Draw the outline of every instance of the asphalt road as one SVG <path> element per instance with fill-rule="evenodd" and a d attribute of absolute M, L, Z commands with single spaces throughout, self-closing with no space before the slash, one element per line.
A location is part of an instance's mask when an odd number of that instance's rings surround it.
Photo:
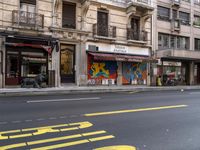
<path fill-rule="evenodd" d="M 34 96 L 0 97 L 0 150 L 12 149 L 21 150 L 27 149 L 42 150 L 48 149 L 71 150 L 91 150 L 108 146 L 115 146 L 116 150 L 133 150 L 137 147 L 137 150 L 200 150 L 200 91 L 182 91 L 171 92 L 144 92 L 138 93 L 130 92 L 78 94 L 39 96 Z M 120 145 L 132 146 L 130 148 L 123 147 L 116 149 Z M 102 150 L 109 150 L 105 148 Z"/>

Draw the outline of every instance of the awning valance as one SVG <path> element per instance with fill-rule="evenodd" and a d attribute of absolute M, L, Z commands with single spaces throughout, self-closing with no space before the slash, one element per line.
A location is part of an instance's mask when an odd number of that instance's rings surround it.
<path fill-rule="evenodd" d="M 50 55 L 52 52 L 52 47 L 51 46 L 41 45 L 33 44 L 19 43 L 10 43 L 6 42 L 5 44 L 9 46 L 22 47 L 28 47 L 37 48 L 41 48 L 48 52 Z"/>
<path fill-rule="evenodd" d="M 93 56 L 94 60 L 100 60 L 115 61 L 130 62 L 147 62 L 151 61 L 151 58 L 150 57 L 140 56 L 127 55 L 117 54 L 100 53 L 99 53 L 89 52 L 88 53 Z"/>

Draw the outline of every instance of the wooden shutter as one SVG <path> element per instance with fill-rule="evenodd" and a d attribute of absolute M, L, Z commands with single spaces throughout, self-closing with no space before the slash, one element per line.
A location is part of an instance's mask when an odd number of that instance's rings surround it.
<path fill-rule="evenodd" d="M 71 28 L 75 29 L 76 27 L 76 6 L 75 4 L 67 3 L 63 3 L 63 7 L 62 20 L 62 27 L 67 28 Z"/>

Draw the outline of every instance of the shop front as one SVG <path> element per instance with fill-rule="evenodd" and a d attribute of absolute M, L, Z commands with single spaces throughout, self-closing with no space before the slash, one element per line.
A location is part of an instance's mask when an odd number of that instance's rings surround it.
<path fill-rule="evenodd" d="M 137 56 L 129 55 L 116 54 L 100 53 L 89 52 L 88 55 L 88 84 L 97 85 L 146 85 L 147 83 L 147 62 L 145 62 L 149 59 L 146 57 Z"/>
<path fill-rule="evenodd" d="M 7 38 L 5 43 L 6 47 L 6 56 L 5 79 L 5 85 L 8 86 L 16 86 L 20 85 L 23 79 L 29 79 L 34 78 L 40 74 L 43 74 L 47 79 L 48 77 L 48 57 L 51 53 L 51 46 L 48 46 L 48 42 L 46 41 L 34 41 L 18 39 Z M 46 81 L 46 84 L 48 84 L 48 81 Z"/>
<path fill-rule="evenodd" d="M 158 77 L 162 78 L 162 85 L 170 86 L 171 85 L 185 85 L 189 84 L 189 78 L 190 80 L 189 73 L 189 63 L 181 61 L 163 61 L 162 64 L 158 65 L 157 74 Z"/>

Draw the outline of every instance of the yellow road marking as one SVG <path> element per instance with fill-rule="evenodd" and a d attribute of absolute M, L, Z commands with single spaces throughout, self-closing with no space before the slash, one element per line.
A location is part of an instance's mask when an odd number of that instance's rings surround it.
<path fill-rule="evenodd" d="M 0 150 L 5 150 L 9 149 L 22 147 L 26 146 L 26 143 L 17 143 L 19 144 L 14 144 L 0 147 Z"/>
<path fill-rule="evenodd" d="M 31 150 L 48 150 L 62 148 L 66 147 L 71 146 L 82 144 L 92 142 L 103 140 L 114 138 L 114 136 L 110 135 L 106 136 L 104 136 L 95 138 L 80 140 L 66 143 L 53 145 L 49 146 L 39 147 L 41 148 L 35 148 Z"/>
<path fill-rule="evenodd" d="M 110 135 L 101 137 L 94 138 L 90 138 L 89 141 L 93 142 L 103 140 L 114 138 L 114 136 L 113 135 Z"/>
<path fill-rule="evenodd" d="M 80 134 L 73 135 L 60 137 L 56 138 L 47 139 L 34 141 L 30 142 L 27 142 L 28 145 L 45 144 L 44 143 L 54 142 L 64 140 L 76 138 L 78 138 L 83 136 L 87 136 L 101 134 L 106 133 L 106 131 L 102 131 L 104 130 L 101 131 L 91 132 Z"/>
<path fill-rule="evenodd" d="M 26 146 L 30 146 L 40 144 L 44 144 L 52 142 L 57 142 L 59 141 L 71 139 L 83 137 L 95 135 L 102 134 L 106 133 L 106 131 L 102 130 L 98 131 L 90 132 L 85 133 L 72 135 L 68 136 L 59 137 L 57 138 L 53 138 L 41 140 L 33 141 L 25 143 L 21 143 L 17 144 L 9 145 L 1 147 L 0 146 L 0 150 L 5 150 L 13 148 L 18 148 Z M 106 138 L 102 138 L 98 140 L 102 140 L 106 139 Z M 89 140 L 86 141 L 90 142 L 90 138 Z M 65 144 L 67 144 L 66 142 Z M 107 138 L 108 139 L 108 136 Z"/>
<path fill-rule="evenodd" d="M 90 136 L 100 134 L 106 133 L 106 131 L 102 130 L 103 131 L 90 132 L 81 134 L 84 136 Z"/>
<path fill-rule="evenodd" d="M 19 130 L 15 130 L 0 132 L 0 140 L 3 140 L 11 138 L 12 139 L 18 138 L 27 137 L 33 136 L 40 135 L 48 133 L 57 132 L 61 132 L 75 130 L 86 128 L 93 126 L 93 124 L 89 122 L 85 121 L 86 122 L 81 122 L 66 124 L 55 125 L 51 126 L 47 126 L 34 128 L 30 128 Z M 22 133 L 24 132 L 31 132 L 29 133 Z M 70 127 L 72 126 L 78 126 L 76 127 Z M 9 135 L 13 133 L 15 135 Z"/>
<path fill-rule="evenodd" d="M 136 147 L 132 146 L 122 145 L 118 145 L 114 146 L 109 146 L 95 149 L 93 150 L 136 150 Z"/>
<path fill-rule="evenodd" d="M 27 145 L 31 145 L 42 144 L 46 143 L 59 141 L 64 140 L 70 139 L 77 138 L 81 137 L 81 134 L 75 134 L 77 135 L 73 135 L 61 137 L 48 139 L 40 140 L 29 142 L 27 142 Z"/>
<path fill-rule="evenodd" d="M 71 142 L 60 144 L 59 144 L 48 146 L 37 148 L 31 149 L 34 150 L 48 150 L 61 148 L 75 145 L 87 143 L 90 141 L 88 140 L 81 140 L 77 141 Z"/>
<path fill-rule="evenodd" d="M 180 108 L 187 107 L 187 105 L 174 105 L 170 106 L 165 106 L 159 107 L 147 108 L 143 108 L 128 110 L 111 111 L 109 112 L 102 112 L 92 113 L 84 114 L 84 116 L 89 117 L 96 116 L 107 115 L 118 114 L 125 113 L 138 112 L 147 111 L 160 110 L 167 109 Z"/>

